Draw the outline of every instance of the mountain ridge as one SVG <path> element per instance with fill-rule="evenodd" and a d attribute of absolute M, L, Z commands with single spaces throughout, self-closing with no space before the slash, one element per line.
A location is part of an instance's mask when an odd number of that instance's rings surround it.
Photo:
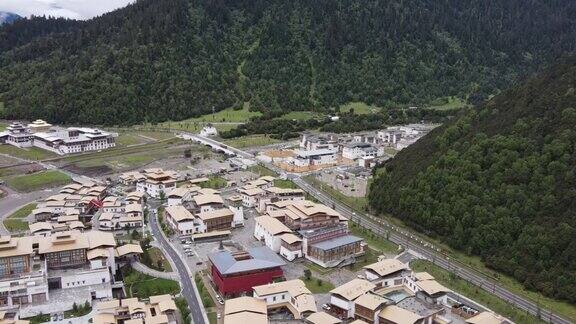
<path fill-rule="evenodd" d="M 567 57 L 546 71 L 499 95 L 477 108 L 465 112 L 458 118 L 432 132 L 410 147 L 402 151 L 382 167 L 372 185 L 369 200 L 374 210 L 393 214 L 420 231 L 440 239 L 452 247 L 481 257 L 488 266 L 516 278 L 528 288 L 542 292 L 547 296 L 575 303 L 576 281 L 576 243 L 573 239 L 576 235 L 576 110 L 576 57 Z"/>
<path fill-rule="evenodd" d="M 383 107 L 421 105 L 443 96 L 457 96 L 476 103 L 505 88 L 566 52 L 576 50 L 576 3 L 568 1 L 528 2 L 518 0 L 479 2 L 464 5 L 456 0 L 428 1 L 340 0 L 302 1 L 235 1 L 141 0 L 129 6 L 85 22 L 40 18 L 28 19 L 0 28 L 0 71 L 5 77 L 0 83 L 0 100 L 5 102 L 4 118 L 43 118 L 56 122 L 102 124 L 130 124 L 183 119 L 231 107 L 240 107 L 247 101 L 254 110 L 277 113 L 295 110 L 329 111 L 346 102 L 360 101 Z"/>

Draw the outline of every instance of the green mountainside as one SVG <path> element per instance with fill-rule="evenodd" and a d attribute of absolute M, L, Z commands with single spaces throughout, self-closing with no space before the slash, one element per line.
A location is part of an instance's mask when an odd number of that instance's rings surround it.
<path fill-rule="evenodd" d="M 576 48 L 576 2 L 564 0 L 536 1 L 515 0 L 501 1 L 421 0 L 320 0 L 316 1 L 246 0 L 139 0 L 134 4 L 86 22 L 41 18 L 23 19 L 0 28 L 0 99 L 6 106 L 5 118 L 44 118 L 56 123 L 125 124 L 179 120 L 231 107 L 241 108 L 248 101 L 251 109 L 275 114 L 296 110 L 327 111 L 344 103 L 361 101 L 380 107 L 429 104 L 442 97 L 454 96 L 476 103 L 508 86 L 559 56 Z"/>
<path fill-rule="evenodd" d="M 381 212 L 389 212 L 420 231 L 442 240 L 455 248 L 481 257 L 488 266 L 514 277 L 530 289 L 540 291 L 548 296 L 576 303 L 576 58 L 565 58 L 556 66 L 516 87 L 504 92 L 475 109 L 469 109 L 451 122 L 435 130 L 385 163 L 371 187 L 369 200 L 372 208 Z"/>

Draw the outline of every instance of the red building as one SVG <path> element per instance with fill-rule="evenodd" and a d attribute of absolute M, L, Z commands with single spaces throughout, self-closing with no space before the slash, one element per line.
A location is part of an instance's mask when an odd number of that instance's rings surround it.
<path fill-rule="evenodd" d="M 271 283 L 276 279 L 283 277 L 283 271 L 281 267 L 286 264 L 279 256 L 267 247 L 259 247 L 250 249 L 246 252 L 240 252 L 232 253 L 228 251 L 222 251 L 209 255 L 210 264 L 212 279 L 221 294 L 227 296 L 235 296 L 244 293 L 248 293 L 252 291 L 252 287 Z"/>

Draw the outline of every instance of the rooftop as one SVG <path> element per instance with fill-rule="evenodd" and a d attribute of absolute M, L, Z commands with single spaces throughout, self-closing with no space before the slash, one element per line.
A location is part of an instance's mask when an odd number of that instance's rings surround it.
<path fill-rule="evenodd" d="M 396 259 L 385 259 L 378 262 L 362 267 L 365 269 L 370 270 L 382 277 L 402 270 L 409 269 L 406 265 L 400 261 Z"/>
<path fill-rule="evenodd" d="M 343 246 L 359 242 L 363 241 L 362 240 L 362 239 L 352 235 L 344 235 L 346 236 L 342 236 L 327 240 L 312 244 L 311 246 L 318 249 L 323 250 L 325 251 L 334 249 Z"/>
<path fill-rule="evenodd" d="M 285 265 L 285 262 L 275 253 L 267 247 L 256 247 L 250 249 L 246 252 L 239 254 L 233 254 L 228 251 L 221 251 L 208 255 L 209 259 L 221 274 L 225 275 L 273 268 Z"/>
<path fill-rule="evenodd" d="M 337 294 L 350 301 L 355 299 L 362 295 L 367 293 L 375 288 L 376 286 L 370 282 L 366 280 L 362 279 L 354 279 L 330 291 L 331 294 Z"/>

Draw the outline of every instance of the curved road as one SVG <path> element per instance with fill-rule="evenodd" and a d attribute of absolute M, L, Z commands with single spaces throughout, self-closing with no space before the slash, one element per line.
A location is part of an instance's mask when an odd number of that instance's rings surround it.
<path fill-rule="evenodd" d="M 158 215 L 156 213 L 152 213 L 151 217 L 149 217 L 151 230 L 153 235 L 163 248 L 174 263 L 180 279 L 180 284 L 182 288 L 182 294 L 188 304 L 193 323 L 198 324 L 206 324 L 203 313 L 203 306 L 196 295 L 196 291 L 189 272 L 184 262 L 178 254 L 166 240 L 162 233 L 157 220 Z"/>
<path fill-rule="evenodd" d="M 548 310 L 544 309 L 534 302 L 517 295 L 501 286 L 495 281 L 468 266 L 450 259 L 438 251 L 431 248 L 432 245 L 424 241 L 420 240 L 409 232 L 398 228 L 382 219 L 362 213 L 357 213 L 342 203 L 334 199 L 305 181 L 298 175 L 288 173 L 288 178 L 301 188 L 323 203 L 334 208 L 344 216 L 366 228 L 371 230 L 374 234 L 382 236 L 395 243 L 401 245 L 418 253 L 442 268 L 478 286 L 491 294 L 500 298 L 518 308 L 538 317 L 544 321 L 555 324 L 571 324 L 572 322 Z M 252 154 L 221 143 L 212 139 L 193 134 L 186 134 L 188 138 L 204 144 L 233 152 L 245 158 L 255 158 Z M 285 172 L 270 163 L 263 163 L 266 167 L 280 174 Z"/>

